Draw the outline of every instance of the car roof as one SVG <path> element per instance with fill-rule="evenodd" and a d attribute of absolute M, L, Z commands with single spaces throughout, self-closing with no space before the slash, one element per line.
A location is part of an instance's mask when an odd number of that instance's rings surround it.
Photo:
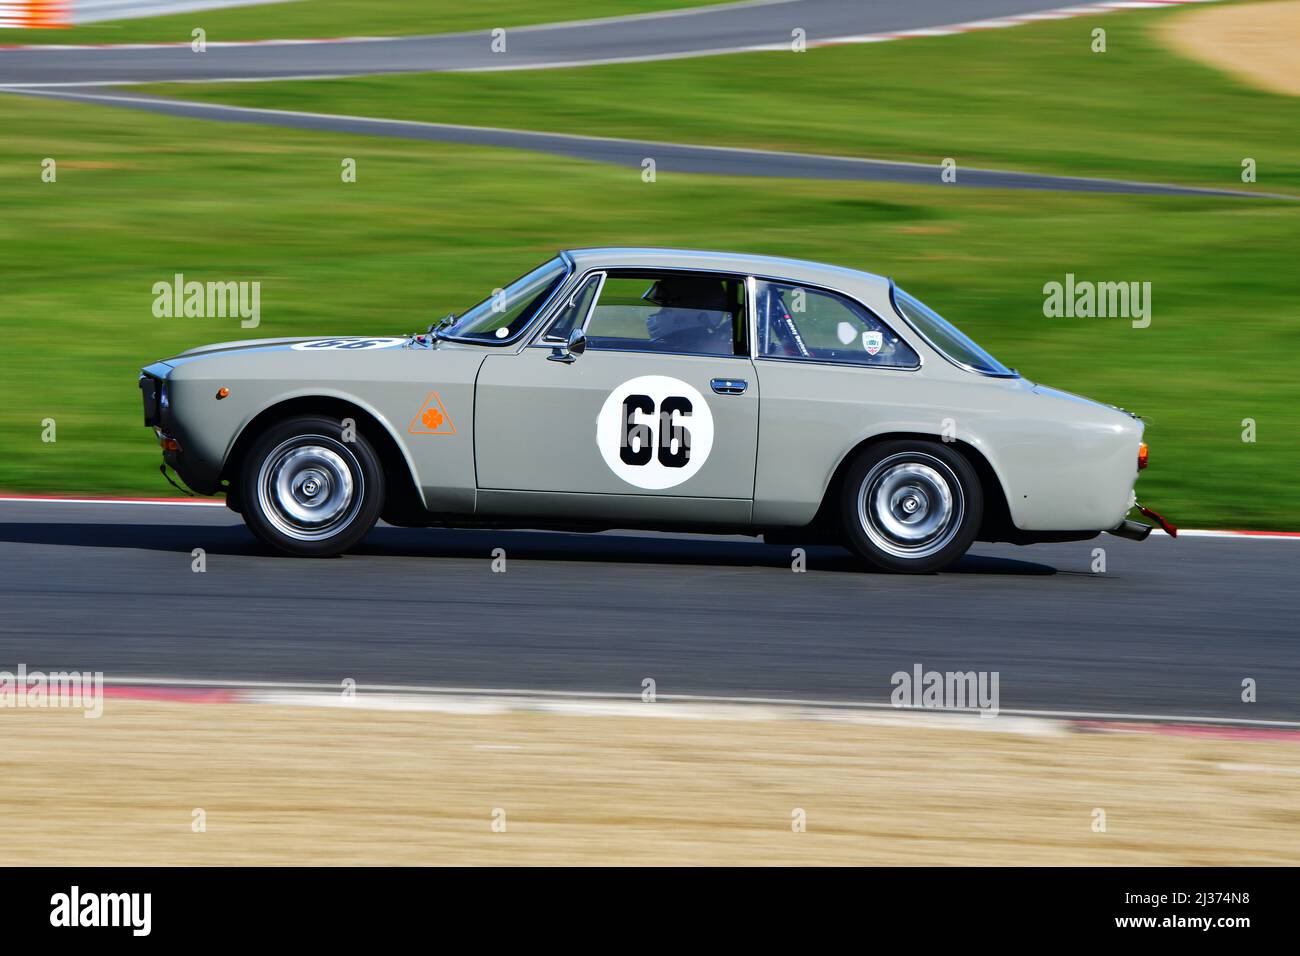
<path fill-rule="evenodd" d="M 799 259 L 743 253 L 666 248 L 602 247 L 565 250 L 580 271 L 597 268 L 641 268 L 711 270 L 749 274 L 839 288 L 868 286 L 887 293 L 890 279 L 875 274 L 839 266 Z"/>

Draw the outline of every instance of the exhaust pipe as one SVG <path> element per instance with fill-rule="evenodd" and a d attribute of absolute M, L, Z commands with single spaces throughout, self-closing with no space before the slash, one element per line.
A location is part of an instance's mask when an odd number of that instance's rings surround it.
<path fill-rule="evenodd" d="M 1117 536 L 1137 541 L 1144 541 L 1154 528 L 1136 521 L 1126 519 L 1119 525 L 1108 532 Z"/>

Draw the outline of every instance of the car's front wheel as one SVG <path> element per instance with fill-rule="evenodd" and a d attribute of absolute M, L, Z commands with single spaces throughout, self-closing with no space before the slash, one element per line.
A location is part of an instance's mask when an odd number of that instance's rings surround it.
<path fill-rule="evenodd" d="M 256 536 L 274 549 L 297 556 L 324 557 L 338 555 L 358 543 L 374 526 L 384 502 L 385 488 L 384 475 L 379 457 L 361 433 L 345 435 L 341 421 L 317 416 L 299 416 L 273 425 L 251 445 L 240 470 L 240 497 L 245 523 Z"/>
<path fill-rule="evenodd" d="M 963 454 L 942 444 L 922 441 L 892 441 L 869 447 L 851 464 L 842 492 L 841 511 L 846 534 L 854 550 L 873 565 L 889 571 L 917 573 L 935 571 L 947 566 L 967 552 L 979 529 L 983 511 L 982 492 L 978 476 Z"/>

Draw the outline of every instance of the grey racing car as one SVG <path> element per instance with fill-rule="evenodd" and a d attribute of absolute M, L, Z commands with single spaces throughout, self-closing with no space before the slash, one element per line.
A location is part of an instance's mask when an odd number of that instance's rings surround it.
<path fill-rule="evenodd" d="M 764 256 L 677 250 L 608 248 L 564 251 L 466 310 L 414 335 L 246 340 L 207 346 L 146 366 L 140 379 L 146 419 L 163 445 L 164 464 L 200 495 L 222 493 L 256 536 L 278 551 L 304 556 L 339 555 L 360 541 L 380 518 L 395 525 L 601 529 L 630 528 L 760 535 L 783 544 L 842 542 L 878 568 L 926 572 L 947 566 L 978 540 L 1021 543 L 1088 539 L 1106 530 L 1141 540 L 1151 527 L 1129 519 L 1138 471 L 1147 464 L 1142 421 L 1128 412 L 1033 383 L 1005 366 L 929 307 L 884 277 L 835 266 Z"/>

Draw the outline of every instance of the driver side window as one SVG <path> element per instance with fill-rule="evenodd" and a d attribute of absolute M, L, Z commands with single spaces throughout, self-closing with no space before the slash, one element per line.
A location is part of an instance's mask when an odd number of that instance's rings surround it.
<path fill-rule="evenodd" d="M 698 273 L 610 271 L 604 283 L 586 329 L 589 350 L 625 350 L 733 356 L 747 354 L 743 279 Z"/>
<path fill-rule="evenodd" d="M 758 280 L 756 284 L 756 296 L 759 356 L 840 363 L 910 368 L 919 367 L 919 358 L 913 349 L 864 306 L 846 297 L 816 289 Z"/>
<path fill-rule="evenodd" d="M 587 315 L 604 277 L 603 273 L 595 273 L 587 278 L 580 287 L 570 294 L 543 337 L 543 343 L 562 343 L 567 340 L 572 330 L 581 326 Z"/>

